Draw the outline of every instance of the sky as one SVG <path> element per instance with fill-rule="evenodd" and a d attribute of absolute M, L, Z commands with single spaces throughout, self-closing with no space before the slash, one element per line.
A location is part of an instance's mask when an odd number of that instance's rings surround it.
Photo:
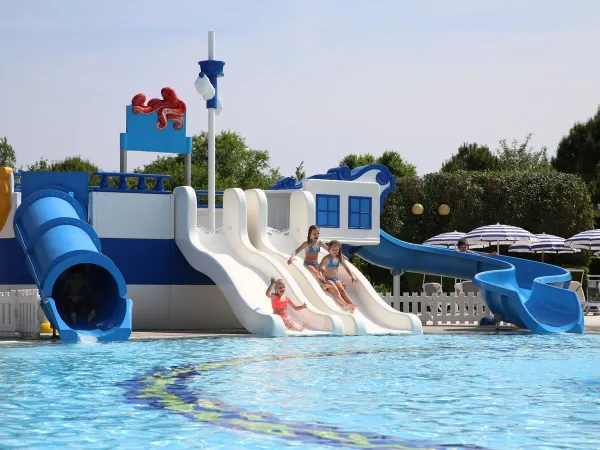
<path fill-rule="evenodd" d="M 171 86 L 188 105 L 187 124 L 188 136 L 207 129 L 206 105 L 194 89 L 199 60 L 207 59 L 207 33 L 216 31 L 216 58 L 225 61 L 225 76 L 218 83 L 225 110 L 216 118 L 217 130 L 228 129 L 241 133 L 251 148 L 269 150 L 272 164 L 288 177 L 302 160 L 308 175 L 326 172 L 348 153 L 380 154 L 386 150 L 396 150 L 422 174 L 437 171 L 463 142 L 476 142 L 496 149 L 499 139 L 522 139 L 531 132 L 534 147 L 548 146 L 550 155 L 575 122 L 592 117 L 600 103 L 599 3 L 595 0 L 437 0 L 286 0 L 157 1 L 153 0 L 0 0 L 0 132 L 16 150 L 18 167 L 46 158 L 53 161 L 78 154 L 96 163 L 103 170 L 119 170 L 119 133 L 125 132 L 125 107 L 136 93 L 143 92 L 149 97 L 160 97 L 161 87 Z M 129 152 L 129 170 L 155 160 L 157 153 Z"/>

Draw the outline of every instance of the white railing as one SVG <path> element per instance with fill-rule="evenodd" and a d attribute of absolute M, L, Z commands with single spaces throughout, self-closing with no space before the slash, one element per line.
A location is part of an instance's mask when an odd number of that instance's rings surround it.
<path fill-rule="evenodd" d="M 466 294 L 444 294 L 437 296 L 430 296 L 420 293 L 405 293 L 401 296 L 394 296 L 389 293 L 381 294 L 380 295 L 387 304 L 398 311 L 415 314 L 419 317 L 423 325 L 473 324 L 478 324 L 483 317 L 493 317 L 484 300 L 480 294 L 475 295 L 472 293 Z"/>
<path fill-rule="evenodd" d="M 35 337 L 39 336 L 40 330 L 40 318 L 41 314 L 40 305 L 40 297 L 37 289 L 19 289 L 15 290 L 0 291 L 0 336 L 7 337 Z"/>

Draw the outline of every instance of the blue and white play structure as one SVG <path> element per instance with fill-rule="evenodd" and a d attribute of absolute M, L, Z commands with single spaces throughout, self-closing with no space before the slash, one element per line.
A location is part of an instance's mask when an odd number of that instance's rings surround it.
<path fill-rule="evenodd" d="M 577 294 L 566 289 L 571 274 L 555 266 L 508 257 L 465 254 L 398 241 L 380 229 L 380 215 L 387 195 L 395 189 L 395 179 L 386 166 L 372 165 L 351 170 L 343 166 L 300 180 L 285 178 L 266 190 L 228 189 L 222 193 L 215 192 L 214 140 L 216 115 L 221 109 L 216 80 L 223 75 L 224 62 L 214 60 L 214 34 L 209 34 L 209 59 L 202 62 L 196 88 L 206 101 L 209 114 L 209 192 L 189 188 L 190 138 L 185 136 L 185 106 L 168 87 L 163 90 L 163 100 L 152 99 L 146 106 L 137 95 L 127 109 L 127 132 L 121 136 L 121 172 L 98 172 L 99 186 L 88 186 L 88 173 L 21 172 L 19 184 L 11 174 L 9 195 L 2 197 L 11 211 L 0 232 L 0 256 L 10 264 L 0 265 L 0 285 L 11 290 L 38 286 L 45 314 L 64 342 L 76 342 L 86 335 L 102 341 L 127 340 L 133 328 L 141 330 L 179 329 L 242 330 L 261 336 L 311 335 L 422 334 L 422 324 L 415 314 L 401 313 L 388 306 L 356 267 L 349 265 L 359 281 L 355 284 L 340 270 L 341 280 L 346 283 L 350 297 L 360 306 L 354 314 L 343 311 L 304 267 L 299 257 L 290 265 L 286 264 L 290 254 L 305 239 L 309 225 L 320 225 L 322 240 L 340 239 L 344 247 L 369 262 L 394 271 L 411 271 L 473 280 L 481 290 L 491 311 L 502 321 L 510 322 L 536 333 L 583 332 L 583 317 Z M 171 192 L 163 190 L 167 175 L 134 174 L 126 171 L 127 150 L 181 153 L 186 156 L 186 185 Z M 94 292 L 97 314 L 90 323 L 73 323 L 63 306 L 62 290 L 68 270 L 74 266 L 85 267 L 85 275 Z M 288 296 L 296 304 L 307 303 L 307 309 L 289 314 L 310 324 L 306 331 L 288 332 L 280 316 L 274 315 L 265 292 L 272 276 L 286 280 Z M 223 208 L 216 208 L 215 195 L 223 195 Z M 199 204 L 198 194 L 208 195 L 208 205 Z"/>

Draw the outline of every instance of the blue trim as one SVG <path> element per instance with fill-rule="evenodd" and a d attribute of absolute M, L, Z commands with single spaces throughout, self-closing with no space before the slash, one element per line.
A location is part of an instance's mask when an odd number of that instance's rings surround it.
<path fill-rule="evenodd" d="M 171 175 L 153 174 L 127 173 L 115 172 L 97 172 L 92 175 L 101 177 L 99 186 L 91 186 L 90 190 L 98 192 L 116 192 L 156 194 L 169 194 L 171 191 L 165 191 L 164 186 L 164 180 L 171 178 Z M 136 189 L 129 189 L 127 182 L 128 178 L 135 178 L 137 182 Z M 109 187 L 109 179 L 114 177 L 119 177 L 119 185 L 116 187 Z M 147 189 L 146 180 L 148 179 L 152 179 L 156 180 L 155 188 L 152 190 Z"/>
<path fill-rule="evenodd" d="M 372 198 L 363 196 L 348 196 L 348 229 L 372 229 Z M 353 215 L 358 215 L 358 226 L 352 226 L 352 219 L 351 221 Z M 358 201 L 358 210 L 353 210 L 352 206 L 353 200 Z M 364 216 L 368 217 L 368 225 L 362 226 L 362 220 Z M 366 207 L 364 212 L 363 209 L 364 201 L 368 201 L 368 207 Z"/>
<path fill-rule="evenodd" d="M 287 177 L 279 180 L 268 188 L 270 190 L 297 190 L 302 189 L 303 181 L 309 179 L 333 180 L 338 181 L 353 181 L 359 178 L 369 171 L 378 170 L 379 172 L 376 177 L 376 182 L 382 186 L 389 185 L 380 195 L 380 211 L 383 211 L 385 199 L 389 193 L 395 190 L 396 184 L 396 178 L 392 175 L 390 171 L 385 165 L 378 164 L 364 166 L 358 167 L 352 170 L 345 166 L 341 167 L 335 167 L 328 170 L 326 174 L 319 174 L 311 176 L 297 182 L 293 177 Z"/>
<path fill-rule="evenodd" d="M 319 227 L 324 228 L 340 228 L 340 195 L 320 194 L 316 194 L 316 215 L 315 222 Z M 330 225 L 330 214 L 336 214 L 337 225 Z M 319 208 L 320 199 L 325 199 L 327 206 L 325 209 Z M 337 203 L 337 209 L 330 208 L 330 203 L 329 205 L 331 199 L 335 199 Z M 326 216 L 326 220 L 320 220 L 320 213 L 325 214 Z"/>

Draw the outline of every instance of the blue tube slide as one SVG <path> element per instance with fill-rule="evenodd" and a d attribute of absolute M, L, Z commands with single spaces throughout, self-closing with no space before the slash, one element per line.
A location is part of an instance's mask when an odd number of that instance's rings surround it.
<path fill-rule="evenodd" d="M 466 279 L 472 279 L 483 295 L 489 308 L 500 320 L 511 323 L 537 334 L 566 333 L 584 333 L 584 324 L 581 304 L 576 293 L 567 289 L 572 276 L 567 270 L 556 266 L 517 258 L 498 255 L 484 256 L 480 254 L 457 253 L 453 250 L 407 243 L 397 239 L 380 230 L 380 244 L 376 246 L 364 246 L 355 251 L 357 255 L 375 265 L 390 269 L 401 269 L 406 271 Z"/>
<path fill-rule="evenodd" d="M 100 239 L 94 229 L 87 223 L 84 210 L 79 202 L 71 195 L 60 190 L 49 188 L 36 191 L 27 196 L 16 210 L 14 218 L 14 228 L 16 237 L 26 256 L 27 266 L 42 294 L 42 307 L 52 326 L 57 329 L 63 342 L 78 342 L 82 336 L 92 337 L 100 341 L 114 341 L 127 340 L 131 333 L 132 301 L 126 297 L 126 284 L 121 272 L 109 258 L 101 253 Z M 70 268 L 77 266 L 83 269 L 83 274 L 90 286 L 93 293 L 93 305 L 97 316 L 90 322 L 81 313 L 77 318 L 77 324 L 71 321 L 63 290 Z"/>

